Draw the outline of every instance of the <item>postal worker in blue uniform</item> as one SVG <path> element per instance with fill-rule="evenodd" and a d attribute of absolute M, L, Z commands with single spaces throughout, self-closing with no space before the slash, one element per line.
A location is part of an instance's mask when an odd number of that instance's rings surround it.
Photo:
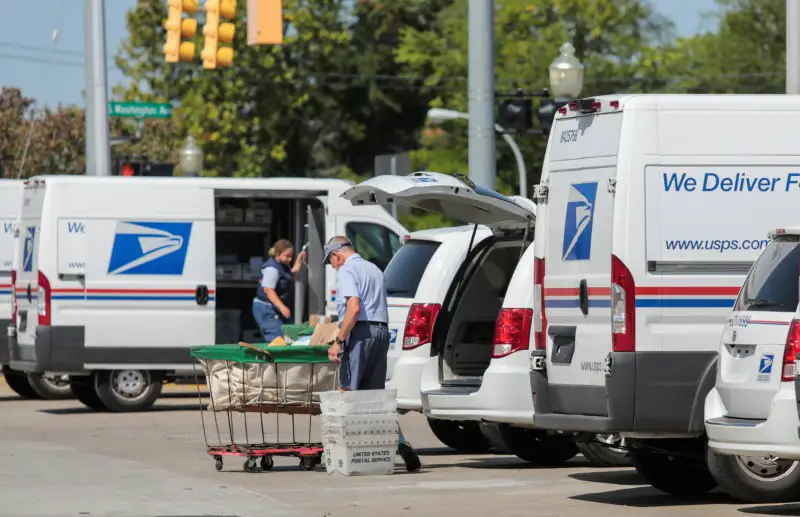
<path fill-rule="evenodd" d="M 339 332 L 329 351 L 329 359 L 340 363 L 339 376 L 341 388 L 347 390 L 370 390 L 385 389 L 385 380 L 387 372 L 387 357 L 389 349 L 388 310 L 384 276 L 379 268 L 356 253 L 354 247 L 347 237 L 337 236 L 332 238 L 324 248 L 324 264 L 330 264 L 336 271 L 336 289 Z M 418 471 L 421 466 L 418 455 L 400 432 L 399 452 L 409 472 Z"/>
<path fill-rule="evenodd" d="M 294 306 L 295 290 L 295 279 L 302 266 L 305 252 L 300 252 L 291 267 L 294 251 L 292 243 L 284 238 L 277 241 L 269 251 L 269 258 L 263 265 L 253 304 L 253 315 L 267 344 L 279 337 L 283 337 L 282 325 L 291 323 L 292 310 Z"/>

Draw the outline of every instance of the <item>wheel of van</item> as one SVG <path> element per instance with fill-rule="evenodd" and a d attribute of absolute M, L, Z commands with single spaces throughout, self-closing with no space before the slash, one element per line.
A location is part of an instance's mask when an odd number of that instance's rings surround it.
<path fill-rule="evenodd" d="M 428 418 L 429 427 L 435 436 L 445 445 L 460 452 L 471 453 L 488 452 L 491 447 L 491 445 L 482 432 L 479 426 L 478 422 L 466 422 L 434 419 Z"/>
<path fill-rule="evenodd" d="M 800 499 L 800 462 L 780 459 L 773 456 L 763 457 L 728 456 L 709 450 L 707 457 L 709 468 L 720 487 L 731 496 L 748 503 L 763 503 L 795 501 Z"/>
<path fill-rule="evenodd" d="M 66 399 L 73 398 L 73 394 L 67 376 L 57 375 L 46 373 L 36 373 L 32 374 L 28 374 L 28 381 L 32 388 L 42 399 L 49 400 Z"/>
<path fill-rule="evenodd" d="M 143 370 L 112 370 L 108 371 L 98 371 L 93 374 L 96 393 L 105 406 L 110 410 L 116 412 L 133 412 L 147 410 L 152 406 L 161 393 L 163 385 L 163 380 L 154 376 L 151 372 Z"/>
<path fill-rule="evenodd" d="M 6 383 L 16 394 L 25 399 L 34 400 L 42 399 L 41 398 L 32 387 L 28 381 L 28 377 L 25 373 L 12 370 L 7 366 L 3 366 L 2 370 Z"/>
<path fill-rule="evenodd" d="M 510 452 L 525 461 L 539 465 L 560 465 L 577 455 L 579 450 L 571 436 L 557 435 L 552 435 L 543 430 L 515 427 L 505 424 L 500 424 L 498 428 L 501 438 Z"/>
<path fill-rule="evenodd" d="M 611 434 L 605 435 L 597 434 L 594 441 L 588 442 L 577 442 L 576 444 L 581 454 L 590 462 L 596 465 L 609 467 L 616 466 L 631 466 L 630 452 L 623 448 L 619 448 L 623 440 L 619 435 Z"/>
<path fill-rule="evenodd" d="M 480 423 L 479 426 L 484 436 L 489 442 L 492 449 L 497 452 L 505 454 L 509 454 L 510 453 L 500 434 L 499 427 L 500 424 L 494 423 Z"/>
<path fill-rule="evenodd" d="M 717 484 L 710 472 L 705 462 L 699 459 L 674 456 L 642 449 L 632 449 L 630 453 L 632 462 L 635 468 L 654 488 L 678 497 L 689 497 L 703 494 L 714 488 Z"/>
<path fill-rule="evenodd" d="M 107 411 L 108 409 L 97 395 L 93 382 L 93 378 L 88 376 L 69 377 L 69 385 L 72 392 L 76 399 L 90 409 L 97 411 Z"/>

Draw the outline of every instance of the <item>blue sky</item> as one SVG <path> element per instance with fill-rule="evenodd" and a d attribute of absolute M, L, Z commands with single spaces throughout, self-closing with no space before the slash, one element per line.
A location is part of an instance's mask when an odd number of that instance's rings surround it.
<path fill-rule="evenodd" d="M 25 95 L 38 100 L 40 104 L 53 105 L 63 103 L 83 105 L 82 91 L 84 86 L 83 53 L 84 0 L 27 0 L 15 2 L 3 1 L 3 15 L 0 19 L 0 86 L 20 87 Z M 712 25 L 703 15 L 716 9 L 714 0 L 650 0 L 658 11 L 675 22 L 678 35 L 691 35 Z M 113 58 L 121 42 L 126 37 L 125 12 L 136 5 L 136 0 L 106 0 L 105 5 L 108 75 L 109 85 L 122 82 L 123 76 L 113 65 Z M 52 34 L 55 27 L 59 27 L 59 37 L 56 46 L 52 45 Z"/>

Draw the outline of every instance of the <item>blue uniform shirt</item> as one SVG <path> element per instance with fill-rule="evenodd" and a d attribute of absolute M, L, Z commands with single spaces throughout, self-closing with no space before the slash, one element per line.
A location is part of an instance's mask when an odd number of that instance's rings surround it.
<path fill-rule="evenodd" d="M 363 259 L 360 255 L 354 254 L 349 257 L 337 272 L 336 285 L 336 296 L 339 321 L 343 321 L 346 309 L 347 298 L 357 296 L 360 300 L 360 310 L 356 321 L 368 321 L 388 323 L 388 317 L 387 298 L 383 273 L 376 265 Z"/>

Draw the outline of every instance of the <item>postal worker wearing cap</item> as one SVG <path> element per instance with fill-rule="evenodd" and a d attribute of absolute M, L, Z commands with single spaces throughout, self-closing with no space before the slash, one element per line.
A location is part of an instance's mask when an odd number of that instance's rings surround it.
<path fill-rule="evenodd" d="M 336 289 L 338 311 L 339 333 L 329 350 L 329 359 L 340 363 L 339 376 L 342 389 L 351 390 L 385 389 L 385 379 L 387 371 L 387 356 L 389 348 L 388 311 L 384 276 L 379 268 L 356 253 L 351 242 L 346 237 L 335 236 L 324 246 L 324 264 L 329 264 L 337 270 Z M 416 453 L 400 432 L 399 452 L 409 472 L 420 470 L 420 461 Z"/>

